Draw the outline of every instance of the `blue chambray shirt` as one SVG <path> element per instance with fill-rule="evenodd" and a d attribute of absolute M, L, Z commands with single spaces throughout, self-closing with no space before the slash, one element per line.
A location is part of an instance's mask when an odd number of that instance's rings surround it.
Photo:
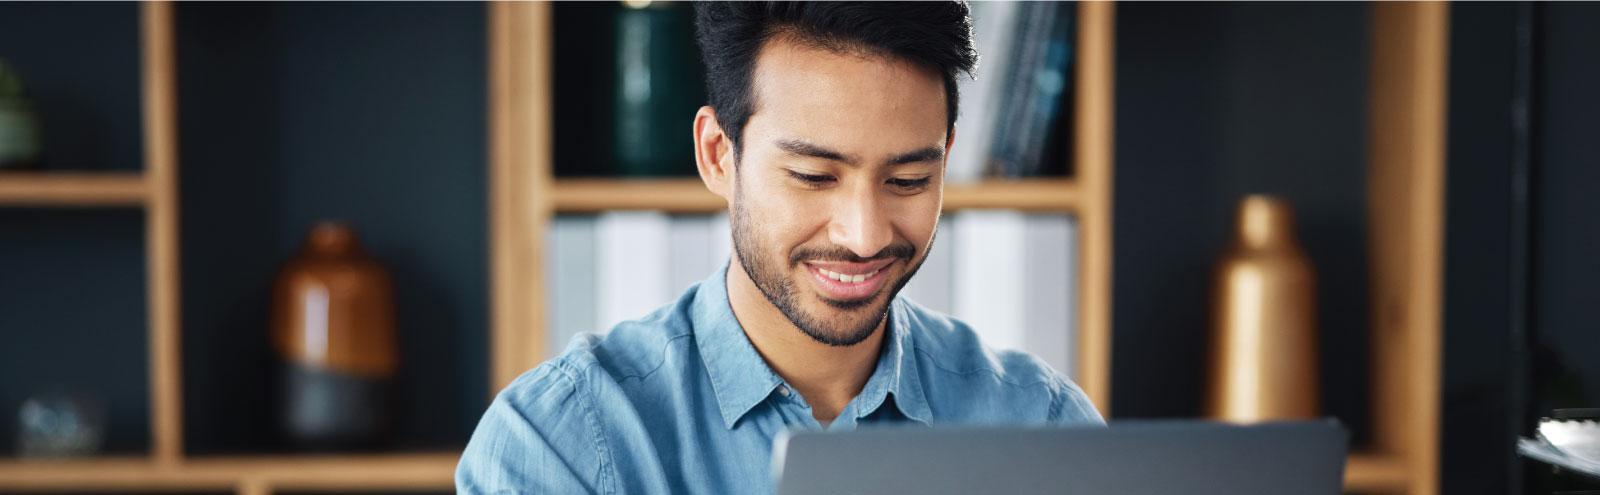
<path fill-rule="evenodd" d="M 643 318 L 619 324 L 607 336 L 579 335 L 563 354 L 520 376 L 497 396 L 483 416 L 457 467 L 456 491 L 466 494 L 558 493 L 715 494 L 771 493 L 776 488 L 769 474 L 774 436 L 785 429 L 820 430 L 806 401 L 769 368 L 746 337 L 727 300 L 726 265 L 711 277 L 689 289 L 676 301 Z M 875 423 L 1043 425 L 1047 424 L 1103 424 L 1102 418 L 1077 386 L 1028 353 L 986 350 L 968 325 L 899 297 L 890 304 L 888 334 L 877 366 L 862 390 L 827 428 L 841 431 Z"/>

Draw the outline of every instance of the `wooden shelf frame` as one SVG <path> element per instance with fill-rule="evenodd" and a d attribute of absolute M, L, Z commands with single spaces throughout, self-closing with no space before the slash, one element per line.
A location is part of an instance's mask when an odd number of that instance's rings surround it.
<path fill-rule="evenodd" d="M 1442 332 L 1444 191 L 1449 4 L 1440 2 L 1375 3 L 1372 7 L 1370 94 L 1368 132 L 1368 249 L 1372 276 L 1370 300 L 1373 425 L 1374 448 L 1403 458 L 1406 474 L 1404 494 L 1433 495 L 1438 491 Z"/>
<path fill-rule="evenodd" d="M 453 452 L 395 453 L 358 455 L 207 456 L 186 458 L 179 462 L 165 463 L 150 457 L 111 457 L 65 460 L 0 460 L 0 477 L 6 489 L 39 491 L 94 490 L 219 490 L 252 495 L 291 490 L 388 490 L 401 491 L 453 489 L 453 475 L 460 454 Z"/>
<path fill-rule="evenodd" d="M 1348 492 L 1375 493 L 1404 493 L 1410 486 L 1414 478 L 1409 465 L 1403 456 L 1365 452 L 1354 452 L 1347 458 L 1344 479 L 1344 490 Z"/>
<path fill-rule="evenodd" d="M 158 463 L 168 465 L 179 462 L 183 455 L 180 292 L 177 88 L 174 7 L 171 2 L 143 2 L 140 9 L 142 82 L 145 165 L 144 179 L 147 190 L 146 211 L 146 270 L 147 274 L 149 375 L 152 454 Z"/>
<path fill-rule="evenodd" d="M 26 207 L 145 207 L 150 195 L 150 188 L 144 174 L 139 172 L 0 172 L 0 205 Z"/>
<path fill-rule="evenodd" d="M 176 464 L 162 465 L 147 457 L 111 457 L 76 460 L 0 461 L 0 477 L 10 489 L 49 491 L 70 490 L 228 490 L 243 494 L 267 493 L 286 490 L 446 490 L 453 489 L 453 473 L 460 454 L 450 452 L 356 455 L 306 455 L 193 457 Z M 1356 453 L 1348 457 L 1345 476 L 1345 490 L 1361 492 L 1403 492 L 1410 484 L 1412 477 L 1403 456 Z"/>
<path fill-rule="evenodd" d="M 59 461 L 0 460 L 0 490 L 222 490 L 254 495 L 280 490 L 450 490 L 459 452 L 360 455 L 187 457 L 182 450 L 181 357 L 180 353 L 176 99 L 172 4 L 146 1 L 141 8 L 146 170 L 136 173 L 0 173 L 0 206 L 133 206 L 146 208 L 152 449 L 150 455 Z M 1398 314 L 1374 311 L 1375 452 L 1359 452 L 1349 456 L 1345 477 L 1347 490 L 1431 495 L 1437 491 L 1438 435 L 1440 256 L 1442 250 L 1443 86 L 1448 14 L 1445 4 L 1389 4 L 1374 6 L 1370 193 L 1374 214 L 1373 261 L 1387 276 L 1375 280 L 1374 308 L 1398 308 Z M 553 178 L 552 8 L 548 3 L 498 2 L 489 4 L 491 312 L 491 393 L 544 359 L 542 249 L 544 231 L 555 212 L 584 212 L 636 207 L 681 212 L 713 212 L 726 206 L 694 179 L 639 181 Z M 1104 415 L 1110 416 L 1114 3 L 1080 2 L 1072 179 L 1035 179 L 946 186 L 946 209 L 1007 208 L 1074 212 L 1082 229 L 1078 382 Z"/>
<path fill-rule="evenodd" d="M 698 178 L 637 179 L 574 178 L 554 180 L 553 208 L 556 213 L 588 213 L 615 210 L 657 210 L 672 213 L 710 213 L 726 210 L 726 201 L 707 190 Z M 1075 212 L 1079 210 L 1080 193 L 1076 183 L 1069 179 L 1019 179 L 1015 180 L 998 180 L 967 184 L 951 184 L 945 186 L 943 206 L 946 211 L 963 209 L 982 208 Z"/>
<path fill-rule="evenodd" d="M 268 493 L 281 490 L 448 490 L 453 488 L 453 473 L 460 454 L 450 452 L 356 455 L 306 455 L 193 457 L 176 464 L 162 465 L 147 457 L 110 457 L 78 460 L 0 461 L 0 477 L 10 489 L 50 491 L 69 490 L 231 490 L 237 493 Z M 1408 486 L 1412 477 L 1403 456 L 1355 453 L 1347 460 L 1345 490 L 1364 492 L 1401 492 Z"/>

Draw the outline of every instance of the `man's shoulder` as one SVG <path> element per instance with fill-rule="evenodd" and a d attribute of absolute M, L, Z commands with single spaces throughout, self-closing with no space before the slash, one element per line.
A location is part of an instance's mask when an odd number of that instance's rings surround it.
<path fill-rule="evenodd" d="M 932 402 L 942 403 L 956 421 L 1042 421 L 1068 423 L 1101 423 L 1100 417 L 1081 389 L 1064 374 L 1052 368 L 1038 357 L 1023 351 L 989 348 L 968 324 L 956 318 L 921 306 L 908 300 L 903 300 L 901 317 L 906 318 L 919 368 Z M 940 394 L 952 395 L 945 400 L 939 399 Z"/>
<path fill-rule="evenodd" d="M 688 310 L 692 300 L 692 287 L 690 293 L 639 318 L 618 323 L 604 334 L 582 333 L 575 336 L 561 353 L 518 378 L 507 390 L 517 389 L 524 393 L 533 391 L 519 390 L 532 386 L 547 386 L 551 380 L 562 381 L 571 388 L 592 388 L 598 384 L 611 385 L 646 378 L 661 371 L 666 364 L 677 360 L 669 359 L 669 354 L 686 350 L 682 346 L 692 342 L 692 330 Z"/>
<path fill-rule="evenodd" d="M 978 333 L 966 323 L 952 316 L 929 309 L 907 299 L 900 299 L 919 360 L 927 363 L 944 372 L 962 375 L 989 374 L 1003 383 L 1019 386 L 1033 386 L 1065 378 L 1041 359 L 1029 353 L 1017 350 L 991 348 L 983 343 Z"/>

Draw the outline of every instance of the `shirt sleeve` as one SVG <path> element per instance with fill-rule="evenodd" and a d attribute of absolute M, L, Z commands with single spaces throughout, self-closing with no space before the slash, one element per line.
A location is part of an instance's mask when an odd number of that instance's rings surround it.
<path fill-rule="evenodd" d="M 522 494 L 571 493 L 608 494 L 614 491 L 593 403 L 583 392 L 580 382 L 557 362 L 549 362 L 520 377 L 497 396 L 483 416 L 463 454 L 455 474 L 456 491 L 462 494 Z"/>
<path fill-rule="evenodd" d="M 1053 397 L 1048 419 L 1050 424 L 1073 425 L 1105 425 L 1105 421 L 1097 409 L 1084 392 L 1074 383 L 1063 378 L 1057 377 L 1053 392 Z"/>

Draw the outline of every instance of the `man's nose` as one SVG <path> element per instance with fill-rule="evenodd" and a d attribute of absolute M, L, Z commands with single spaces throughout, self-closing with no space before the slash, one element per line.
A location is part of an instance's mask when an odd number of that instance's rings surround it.
<path fill-rule="evenodd" d="M 829 228 L 829 236 L 832 243 L 845 247 L 860 257 L 870 257 L 877 254 L 892 242 L 893 234 L 891 223 L 873 188 L 865 186 L 856 188 L 836 203 L 832 221 Z"/>

